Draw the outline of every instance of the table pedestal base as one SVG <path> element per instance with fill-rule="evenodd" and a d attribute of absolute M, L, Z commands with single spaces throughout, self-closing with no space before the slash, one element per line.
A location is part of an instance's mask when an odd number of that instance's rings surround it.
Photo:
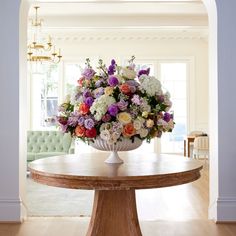
<path fill-rule="evenodd" d="M 96 190 L 94 199 L 92 216 L 90 222 L 88 231 L 86 236 L 142 236 L 139 224 L 137 213 L 135 195 L 135 190 Z"/>

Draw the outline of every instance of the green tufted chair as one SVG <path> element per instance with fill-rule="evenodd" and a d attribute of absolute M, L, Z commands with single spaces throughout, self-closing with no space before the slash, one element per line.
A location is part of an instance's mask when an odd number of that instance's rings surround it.
<path fill-rule="evenodd" d="M 52 156 L 64 155 L 69 153 L 73 153 L 74 152 L 72 146 L 72 140 L 71 135 L 67 133 L 65 134 L 59 131 L 28 131 L 27 134 L 27 162 L 28 162 L 41 158 Z"/>

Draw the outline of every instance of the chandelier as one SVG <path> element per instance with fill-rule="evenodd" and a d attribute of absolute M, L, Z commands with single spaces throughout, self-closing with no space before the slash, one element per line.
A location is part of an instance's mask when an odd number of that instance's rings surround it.
<path fill-rule="evenodd" d="M 45 38 L 43 35 L 41 30 L 42 26 L 42 22 L 43 20 L 38 18 L 38 12 L 39 6 L 34 6 L 35 12 L 35 18 L 31 20 L 31 38 L 28 44 L 27 56 L 27 60 L 31 62 L 41 62 L 41 63 L 45 62 L 54 63 L 58 63 L 60 62 L 62 57 L 60 48 L 57 52 L 55 45 L 53 45 L 51 36 L 49 35 Z"/>

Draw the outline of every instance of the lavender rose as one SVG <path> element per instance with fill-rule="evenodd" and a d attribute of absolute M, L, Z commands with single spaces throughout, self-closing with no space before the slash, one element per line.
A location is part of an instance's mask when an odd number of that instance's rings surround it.
<path fill-rule="evenodd" d="M 89 118 L 85 120 L 84 123 L 85 128 L 90 130 L 91 129 L 94 127 L 95 123 L 93 120 L 94 119 Z"/>
<path fill-rule="evenodd" d="M 96 72 L 91 68 L 85 68 L 85 69 L 82 74 L 83 77 L 86 77 L 84 78 L 89 80 L 92 79 L 92 78 L 95 74 Z"/>

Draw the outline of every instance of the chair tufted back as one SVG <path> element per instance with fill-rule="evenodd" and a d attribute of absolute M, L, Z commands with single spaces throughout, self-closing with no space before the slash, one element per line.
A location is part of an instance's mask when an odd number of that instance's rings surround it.
<path fill-rule="evenodd" d="M 207 150 L 209 149 L 209 137 L 207 136 L 198 136 L 200 137 L 196 137 L 194 140 L 194 149 Z"/>
<path fill-rule="evenodd" d="M 64 152 L 68 154 L 72 139 L 69 133 L 63 134 L 62 132 L 58 131 L 28 131 L 27 140 L 27 151 L 36 153 L 41 152 Z"/>

